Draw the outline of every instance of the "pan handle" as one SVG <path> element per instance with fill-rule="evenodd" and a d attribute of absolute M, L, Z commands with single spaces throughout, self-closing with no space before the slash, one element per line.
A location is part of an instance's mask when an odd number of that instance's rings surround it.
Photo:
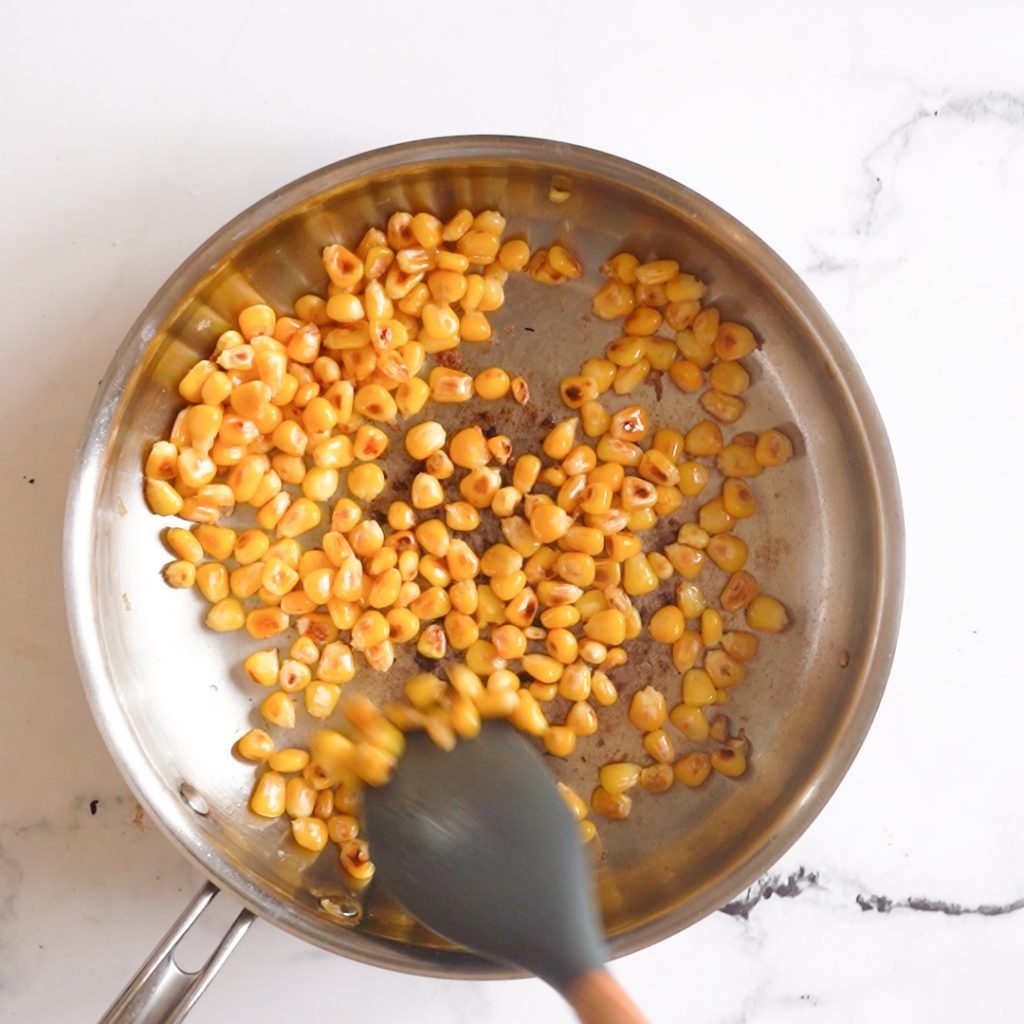
<path fill-rule="evenodd" d="M 254 915 L 245 908 L 240 912 L 203 966 L 195 972 L 183 972 L 174 961 L 174 953 L 184 935 L 218 894 L 220 889 L 207 881 L 126 987 L 100 1020 L 99 1024 L 177 1024 L 184 1019 L 254 920 Z"/>

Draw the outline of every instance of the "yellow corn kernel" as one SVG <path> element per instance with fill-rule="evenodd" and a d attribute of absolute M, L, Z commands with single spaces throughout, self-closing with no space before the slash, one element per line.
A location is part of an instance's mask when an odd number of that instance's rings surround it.
<path fill-rule="evenodd" d="M 376 498 L 383 491 L 386 481 L 384 471 L 374 463 L 364 463 L 355 466 L 348 471 L 346 478 L 346 486 L 352 497 L 364 502 L 369 502 Z"/>
<path fill-rule="evenodd" d="M 614 646 L 622 643 L 625 637 L 625 617 L 622 611 L 612 608 L 596 611 L 587 619 L 584 625 L 584 632 L 588 638 L 595 640 L 607 646 Z"/>
<path fill-rule="evenodd" d="M 509 716 L 509 721 L 517 728 L 532 735 L 542 736 L 549 727 L 548 723 L 543 711 L 536 700 L 530 692 L 522 689 L 517 692 L 518 699 L 515 708 Z"/>
<path fill-rule="evenodd" d="M 193 530 L 195 538 L 209 557 L 218 560 L 225 560 L 231 557 L 234 551 L 237 540 L 237 535 L 235 530 L 210 524 L 199 524 Z"/>
<path fill-rule="evenodd" d="M 310 756 L 306 750 L 299 748 L 285 748 L 269 754 L 269 766 L 272 770 L 284 773 L 290 773 L 301 772 L 309 762 Z"/>
<path fill-rule="evenodd" d="M 308 816 L 294 818 L 291 823 L 292 836 L 297 844 L 303 848 L 317 853 L 325 848 L 328 840 L 328 831 L 326 823 L 317 817 Z"/>
<path fill-rule="evenodd" d="M 640 766 L 631 762 L 612 762 L 603 766 L 599 770 L 599 780 L 603 789 L 609 794 L 616 796 L 624 793 L 629 789 L 636 785 L 639 780 Z"/>
<path fill-rule="evenodd" d="M 655 794 L 665 792 L 671 788 L 675 778 L 672 767 L 668 764 L 660 763 L 644 767 L 641 771 L 639 782 L 642 788 L 648 792 Z"/>
<path fill-rule="evenodd" d="M 535 508 L 529 518 L 530 529 L 541 543 L 552 543 L 565 535 L 572 524 L 572 518 L 565 510 L 553 504 L 544 504 Z"/>
<path fill-rule="evenodd" d="M 258 729 L 251 729 L 237 741 L 236 750 L 239 756 L 247 760 L 258 763 L 262 763 L 272 756 L 274 752 L 274 743 L 271 737 L 264 730 Z"/>
<path fill-rule="evenodd" d="M 776 598 L 763 594 L 759 594 L 752 599 L 746 609 L 746 620 L 751 629 L 767 633 L 779 633 L 789 625 L 789 618 L 785 608 Z"/>
<path fill-rule="evenodd" d="M 564 726 L 550 726 L 543 735 L 544 746 L 549 754 L 557 757 L 568 758 L 573 752 L 576 745 L 576 734 L 571 728 Z"/>
<path fill-rule="evenodd" d="M 448 453 L 454 465 L 467 469 L 474 469 L 486 465 L 490 460 L 485 437 L 480 427 L 475 425 L 459 431 L 452 438 L 448 447 Z"/>
<path fill-rule="evenodd" d="M 635 307 L 636 301 L 633 289 L 627 284 L 614 279 L 608 281 L 597 290 L 592 301 L 592 309 L 594 314 L 603 320 L 612 320 L 627 316 Z"/>
<path fill-rule="evenodd" d="M 213 604 L 208 611 L 204 622 L 209 629 L 219 632 L 233 631 L 242 628 L 246 621 L 245 610 L 236 598 L 225 597 Z"/>
<path fill-rule="evenodd" d="M 669 716 L 673 726 L 677 729 L 690 741 L 696 743 L 703 743 L 709 738 L 709 724 L 704 711 L 701 706 L 692 706 L 685 704 L 679 704 L 672 708 Z"/>
<path fill-rule="evenodd" d="M 479 509 L 489 508 L 495 495 L 502 485 L 500 473 L 496 468 L 483 466 L 470 470 L 459 483 L 459 491 L 463 498 Z"/>
<path fill-rule="evenodd" d="M 674 605 L 665 605 L 657 610 L 651 617 L 648 627 L 651 638 L 660 643 L 673 644 L 680 639 L 685 628 L 685 620 L 681 610 Z"/>
<path fill-rule="evenodd" d="M 245 617 L 244 624 L 250 635 L 257 639 L 266 639 L 285 631 L 289 625 L 289 617 L 281 609 L 274 607 L 262 607 L 253 610 Z"/>
<path fill-rule="evenodd" d="M 410 427 L 406 433 L 404 441 L 407 453 L 414 459 L 423 460 L 444 447 L 447 437 L 444 427 L 436 421 L 428 420 Z"/>
<path fill-rule="evenodd" d="M 582 276 L 583 270 L 582 266 L 578 259 L 563 246 L 555 244 L 548 249 L 548 261 L 551 267 L 555 272 L 563 277 L 571 279 L 577 279 Z"/>
<path fill-rule="evenodd" d="M 633 695 L 628 712 L 630 722 L 637 728 L 644 732 L 650 732 L 661 728 L 668 716 L 667 703 L 662 693 L 652 686 L 648 686 Z"/>
<path fill-rule="evenodd" d="M 730 631 L 723 635 L 721 641 L 722 648 L 735 660 L 743 662 L 750 660 L 756 653 L 758 645 L 758 639 L 754 634 L 743 631 Z"/>
<path fill-rule="evenodd" d="M 642 554 L 635 554 L 625 559 L 623 566 L 623 579 L 622 586 L 631 597 L 651 592 L 656 589 L 660 581 L 652 569 L 646 557 Z"/>
<path fill-rule="evenodd" d="M 404 417 L 414 416 L 421 411 L 430 395 L 429 385 L 419 377 L 415 377 L 407 381 L 402 382 L 395 391 L 395 401 L 397 410 Z"/>
<path fill-rule="evenodd" d="M 679 639 L 673 644 L 672 653 L 673 666 L 680 672 L 684 672 L 695 665 L 701 651 L 702 644 L 700 634 L 691 630 L 684 630 Z"/>
<path fill-rule="evenodd" d="M 259 778 L 253 790 L 250 800 L 250 809 L 255 813 L 263 817 L 272 818 L 280 817 L 285 812 L 285 793 L 286 783 L 284 777 L 279 772 L 268 771 Z"/>
<path fill-rule="evenodd" d="M 631 394 L 647 377 L 651 370 L 651 363 L 646 357 L 638 362 L 629 366 L 620 367 L 613 383 L 614 394 L 621 395 Z"/>
<path fill-rule="evenodd" d="M 475 391 L 478 397 L 487 400 L 495 400 L 505 397 L 510 389 L 510 377 L 504 370 L 498 367 L 490 367 L 477 374 L 473 381 Z"/>
<path fill-rule="evenodd" d="M 195 582 L 204 598 L 213 605 L 227 598 L 229 594 L 229 575 L 226 567 L 219 563 L 209 562 L 197 567 Z"/>
<path fill-rule="evenodd" d="M 645 734 L 642 741 L 645 751 L 657 762 L 662 765 L 670 765 L 676 761 L 678 755 L 671 737 L 664 729 L 658 728 Z"/>
<path fill-rule="evenodd" d="M 740 570 L 733 573 L 720 594 L 720 602 L 723 610 L 727 612 L 737 611 L 748 606 L 760 593 L 760 586 L 755 578 L 744 570 Z"/>
<path fill-rule="evenodd" d="M 305 497 L 295 498 L 277 524 L 277 536 L 284 538 L 292 538 L 302 535 L 320 524 L 322 516 L 319 505 L 314 501 Z"/>
<path fill-rule="evenodd" d="M 734 527 L 736 520 L 726 509 L 721 497 L 710 500 L 699 511 L 698 520 L 700 527 L 710 534 L 716 534 L 728 532 Z"/>
<path fill-rule="evenodd" d="M 534 679 L 542 683 L 557 683 L 564 670 L 564 665 L 555 658 L 548 655 L 534 654 L 525 654 L 521 660 L 523 669 Z"/>
<path fill-rule="evenodd" d="M 695 619 L 700 617 L 707 605 L 706 599 L 697 585 L 691 582 L 684 582 L 677 585 L 675 598 L 676 602 L 686 619 Z"/>
<path fill-rule="evenodd" d="M 498 253 L 498 262 L 503 269 L 511 273 L 523 270 L 526 266 L 530 257 L 530 250 L 528 244 L 522 240 L 516 239 L 505 242 L 501 247 Z"/>
<path fill-rule="evenodd" d="M 303 777 L 294 777 L 287 781 L 285 789 L 285 812 L 292 818 L 308 817 L 312 815 L 316 806 L 318 793 Z"/>
<path fill-rule="evenodd" d="M 460 532 L 470 532 L 476 529 L 480 523 L 479 511 L 471 504 L 465 501 L 460 501 L 445 505 L 445 523 L 448 529 Z"/>
<path fill-rule="evenodd" d="M 748 559 L 748 549 L 746 543 L 737 536 L 725 532 L 711 537 L 707 546 L 707 555 L 723 572 L 734 573 L 742 569 Z"/>
<path fill-rule="evenodd" d="M 578 417 L 573 417 L 563 421 L 552 428 L 543 440 L 542 449 L 549 458 L 560 461 L 566 456 L 575 444 L 576 433 L 579 422 Z"/>
<path fill-rule="evenodd" d="M 281 690 L 275 690 L 264 699 L 260 706 L 261 713 L 265 720 L 271 724 L 284 728 L 293 728 L 295 724 L 295 707 L 290 697 Z"/>
<path fill-rule="evenodd" d="M 759 435 L 755 447 L 755 457 L 759 464 L 765 467 L 775 467 L 783 465 L 793 457 L 793 445 L 787 436 L 777 429 L 771 429 L 763 432 Z"/>
<path fill-rule="evenodd" d="M 614 390 L 614 381 L 618 378 L 619 370 L 625 367 L 633 367 L 641 363 L 645 358 L 645 344 L 644 339 L 626 335 L 609 344 L 606 348 L 605 353 L 606 359 L 617 367 L 612 386 Z"/>
<path fill-rule="evenodd" d="M 320 720 L 327 718 L 334 710 L 340 698 L 341 687 L 337 684 L 318 679 L 314 679 L 303 691 L 305 709 L 310 716 Z"/>
<path fill-rule="evenodd" d="M 682 699 L 683 703 L 692 707 L 702 707 L 715 702 L 716 688 L 708 673 L 702 668 L 691 668 L 684 673 L 682 684 Z"/>
<path fill-rule="evenodd" d="M 576 659 L 578 651 L 578 643 L 574 634 L 566 629 L 551 629 L 545 638 L 545 647 L 549 655 L 564 665 L 571 665 Z"/>

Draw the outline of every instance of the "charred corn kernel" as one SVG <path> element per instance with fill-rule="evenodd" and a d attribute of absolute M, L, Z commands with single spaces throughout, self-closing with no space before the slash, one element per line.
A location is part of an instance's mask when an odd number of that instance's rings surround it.
<path fill-rule="evenodd" d="M 303 690 L 305 710 L 310 716 L 320 720 L 327 718 L 334 710 L 340 698 L 341 687 L 337 684 L 315 679 Z"/>
<path fill-rule="evenodd" d="M 529 691 L 521 689 L 517 692 L 518 699 L 515 708 L 509 716 L 509 720 L 514 726 L 522 731 L 532 735 L 541 736 L 548 730 L 549 725 L 543 711 L 535 698 Z"/>
<path fill-rule="evenodd" d="M 701 613 L 700 630 L 702 643 L 706 647 L 714 647 L 721 641 L 723 633 L 722 617 L 718 611 L 712 608 L 707 608 Z"/>
<path fill-rule="evenodd" d="M 592 301 L 592 311 L 598 318 L 606 320 L 612 320 L 627 316 L 632 312 L 636 304 L 636 299 L 632 288 L 627 284 L 621 281 L 613 279 L 602 285 L 595 294 Z"/>
<path fill-rule="evenodd" d="M 178 451 L 174 444 L 167 441 L 157 441 L 153 445 L 147 458 L 145 466 L 145 477 L 155 481 L 162 481 L 173 480 L 177 472 Z"/>
<path fill-rule="evenodd" d="M 254 813 L 263 817 L 272 818 L 280 817 L 285 812 L 285 799 L 286 783 L 283 775 L 274 771 L 268 771 L 258 778 L 250 799 L 250 808 Z"/>
<path fill-rule="evenodd" d="M 365 841 L 357 838 L 348 841 L 341 848 L 339 859 L 342 868 L 352 877 L 358 881 L 368 881 L 375 874 L 375 866 L 369 855 L 369 847 Z"/>
<path fill-rule="evenodd" d="M 225 597 L 212 605 L 206 614 L 205 623 L 209 629 L 219 632 L 233 631 L 241 628 L 246 622 L 245 610 L 237 599 L 229 597 Z"/>
<path fill-rule="evenodd" d="M 731 631 L 724 634 L 721 640 L 722 648 L 735 660 L 743 662 L 750 660 L 757 652 L 758 640 L 754 634 L 743 631 Z"/>
<path fill-rule="evenodd" d="M 618 395 L 624 395 L 631 394 L 647 377 L 651 370 L 651 365 L 648 359 L 644 358 L 630 366 L 622 367 L 617 371 L 612 390 Z"/>
<path fill-rule="evenodd" d="M 668 764 L 660 763 L 644 767 L 641 771 L 639 782 L 641 787 L 650 793 L 655 794 L 665 792 L 671 788 L 675 778 L 672 767 Z"/>
<path fill-rule="evenodd" d="M 729 424 L 736 422 L 743 413 L 745 405 L 741 398 L 711 389 L 703 393 L 698 401 L 708 414 L 721 422 Z"/>
<path fill-rule="evenodd" d="M 444 447 L 447 437 L 444 427 L 436 421 L 425 421 L 409 428 L 404 439 L 406 450 L 413 459 L 423 460 Z"/>
<path fill-rule="evenodd" d="M 565 510 L 552 503 L 551 505 L 541 505 L 535 508 L 529 518 L 530 527 L 534 534 L 541 543 L 550 543 L 557 540 L 566 534 L 572 524 L 572 518 Z"/>
<path fill-rule="evenodd" d="M 394 643 L 405 643 L 410 641 L 418 634 L 420 627 L 420 620 L 407 608 L 394 607 L 385 614 L 389 627 L 389 639 Z"/>
<path fill-rule="evenodd" d="M 605 358 L 617 367 L 613 384 L 618 375 L 619 370 L 624 367 L 632 367 L 640 364 L 645 357 L 645 343 L 643 338 L 626 335 L 612 342 L 605 349 Z"/>
<path fill-rule="evenodd" d="M 643 738 L 643 746 L 646 752 L 657 762 L 662 765 L 670 765 L 676 761 L 678 755 L 675 746 L 670 735 L 661 727 L 646 733 Z"/>
<path fill-rule="evenodd" d="M 711 751 L 709 758 L 710 766 L 717 772 L 727 777 L 734 778 L 738 777 L 745 773 L 747 766 L 746 757 L 744 753 L 726 747 L 722 747 Z"/>
<path fill-rule="evenodd" d="M 326 823 L 328 838 L 340 846 L 357 837 L 359 833 L 359 822 L 356 816 L 346 813 L 340 813 L 329 816 Z"/>
<path fill-rule="evenodd" d="M 430 397 L 436 402 L 447 403 L 454 403 L 467 401 L 473 396 L 473 378 L 468 374 L 456 370 L 443 367 L 435 367 L 429 374 Z"/>
<path fill-rule="evenodd" d="M 714 344 L 715 352 L 720 360 L 735 361 L 753 352 L 758 345 L 750 329 L 738 323 L 723 321 L 718 326 Z"/>
<path fill-rule="evenodd" d="M 742 663 L 735 660 L 722 650 L 707 651 L 704 658 L 703 667 L 718 688 L 727 688 L 741 683 L 745 679 L 746 671 Z"/>
<path fill-rule="evenodd" d="M 759 435 L 755 447 L 755 457 L 760 465 L 767 467 L 775 467 L 783 465 L 793 457 L 793 445 L 787 436 L 778 430 L 772 429 L 763 432 Z"/>
<path fill-rule="evenodd" d="M 745 608 L 760 594 L 760 586 L 756 579 L 744 570 L 739 570 L 732 574 L 721 592 L 719 600 L 723 611 L 732 612 Z"/>
<path fill-rule="evenodd" d="M 767 633 L 778 633 L 785 629 L 789 623 L 789 618 L 785 608 L 777 599 L 768 595 L 760 594 L 752 599 L 746 609 L 746 622 L 751 629 Z"/>
<path fill-rule="evenodd" d="M 699 511 L 698 520 L 700 527 L 710 534 L 716 534 L 728 532 L 734 527 L 736 520 L 726 509 L 721 497 L 710 500 Z"/>
<path fill-rule="evenodd" d="M 664 283 L 646 284 L 638 281 L 634 288 L 635 299 L 638 305 L 657 307 L 666 305 L 668 300 Z"/>
<path fill-rule="evenodd" d="M 529 402 L 530 395 L 528 383 L 522 376 L 515 376 L 511 378 L 510 386 L 510 390 L 513 397 L 517 404 L 524 406 Z"/>
<path fill-rule="evenodd" d="M 196 581 L 196 567 L 193 562 L 182 559 L 174 561 L 166 565 L 163 570 L 163 576 L 168 585 L 177 589 L 186 589 L 192 587 Z"/>
<path fill-rule="evenodd" d="M 282 691 L 276 690 L 261 701 L 260 710 L 265 720 L 271 724 L 284 728 L 293 728 L 295 724 L 295 707 L 290 697 Z"/>
<path fill-rule="evenodd" d="M 380 422 L 389 422 L 395 419 L 398 411 L 395 400 L 388 390 L 380 384 L 365 384 L 356 391 L 353 402 L 353 408 L 355 413 L 368 419 Z"/>
<path fill-rule="evenodd" d="M 363 424 L 357 430 L 353 444 L 353 453 L 358 460 L 365 461 L 371 461 L 382 456 L 388 447 L 389 441 L 387 436 L 380 428 L 367 424 Z"/>
<path fill-rule="evenodd" d="M 237 741 L 236 750 L 239 756 L 247 760 L 258 763 L 262 763 L 272 756 L 274 752 L 274 742 L 267 732 L 260 729 L 252 729 L 246 733 Z"/>
<path fill-rule="evenodd" d="M 422 656 L 436 660 L 442 659 L 447 651 L 447 636 L 442 625 L 438 624 L 432 624 L 423 629 L 417 641 L 416 650 Z"/>
<path fill-rule="evenodd" d="M 603 766 L 599 770 L 599 780 L 603 789 L 608 793 L 614 796 L 625 793 L 629 789 L 635 786 L 639 780 L 640 766 L 631 762 L 612 762 Z"/>
<path fill-rule="evenodd" d="M 711 763 L 708 755 L 702 752 L 692 752 L 676 762 L 673 768 L 674 777 L 682 784 L 692 788 L 700 786 L 707 778 L 711 770 Z"/>
<path fill-rule="evenodd" d="M 648 686 L 636 692 L 632 697 L 628 714 L 630 722 L 637 728 L 644 732 L 649 732 L 661 728 L 668 716 L 667 703 L 662 693 L 652 686 Z"/>
<path fill-rule="evenodd" d="M 672 708 L 669 717 L 672 725 L 690 741 L 696 743 L 702 743 L 707 740 L 710 732 L 709 723 L 702 707 L 679 704 Z"/>
<path fill-rule="evenodd" d="M 498 464 L 502 466 L 507 465 L 512 455 L 512 444 L 509 438 L 504 435 L 495 435 L 488 438 L 486 443 L 489 454 Z"/>
<path fill-rule="evenodd" d="M 296 630 L 299 635 L 311 637 L 318 645 L 324 645 L 337 639 L 338 629 L 333 623 L 330 615 L 325 613 L 313 612 L 301 616 L 295 623 Z"/>
<path fill-rule="evenodd" d="M 746 543 L 740 538 L 732 534 L 722 533 L 711 537 L 707 545 L 707 555 L 723 572 L 734 573 L 743 568 L 748 558 L 748 549 Z"/>
<path fill-rule="evenodd" d="M 445 505 L 445 523 L 450 530 L 461 532 L 470 532 L 476 529 L 480 523 L 479 510 L 467 501 L 460 501 Z"/>
<path fill-rule="evenodd" d="M 620 500 L 624 510 L 631 512 L 641 509 L 652 508 L 657 499 L 657 495 L 654 484 L 649 481 L 632 476 L 627 476 L 624 480 L 620 496 Z"/>
<path fill-rule="evenodd" d="M 549 727 L 543 735 L 544 746 L 549 754 L 557 757 L 568 758 L 573 752 L 576 745 L 577 734 L 569 727 L 553 725 Z"/>
<path fill-rule="evenodd" d="M 459 483 L 459 491 L 463 498 L 478 508 L 488 508 L 491 504 L 495 495 L 500 488 L 502 483 L 500 472 L 492 467 L 482 466 L 471 470 L 462 479 Z"/>
<path fill-rule="evenodd" d="M 691 668 L 684 673 L 682 684 L 682 699 L 683 703 L 692 707 L 702 707 L 715 703 L 716 687 L 708 674 L 703 668 Z"/>
<path fill-rule="evenodd" d="M 629 816 L 632 805 L 632 801 L 627 792 L 620 792 L 616 794 L 609 793 L 604 787 L 600 786 L 593 791 L 591 798 L 591 807 L 595 813 L 612 820 L 622 820 Z M 639 766 L 637 772 L 637 781 L 639 778 Z"/>
<path fill-rule="evenodd" d="M 510 389 L 510 377 L 502 368 L 492 367 L 482 371 L 475 376 L 473 383 L 476 394 L 481 398 L 487 400 L 495 400 L 505 397 Z"/>
<path fill-rule="evenodd" d="M 285 631 L 289 624 L 289 616 L 279 608 L 273 607 L 261 607 L 249 612 L 244 621 L 245 626 L 250 635 L 257 639 L 266 639 Z"/>
<path fill-rule="evenodd" d="M 565 279 L 564 275 L 558 272 L 551 263 L 549 249 L 537 249 L 531 256 L 526 269 L 531 279 L 540 283 L 551 285 L 559 283 Z"/>
<path fill-rule="evenodd" d="M 643 406 L 633 405 L 624 408 L 612 416 L 609 428 L 609 435 L 616 440 L 638 442 L 647 436 L 650 428 L 650 418 Z"/>

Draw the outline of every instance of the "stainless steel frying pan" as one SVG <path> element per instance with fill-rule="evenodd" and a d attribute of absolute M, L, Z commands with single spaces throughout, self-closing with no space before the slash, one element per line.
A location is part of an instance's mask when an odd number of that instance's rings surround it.
<path fill-rule="evenodd" d="M 140 468 L 147 445 L 166 431 L 180 403 L 176 383 L 240 308 L 258 300 L 289 311 L 296 296 L 325 286 L 319 250 L 338 239 L 353 244 L 368 224 L 381 224 L 394 209 L 500 208 L 533 246 L 562 240 L 588 268 L 582 281 L 551 288 L 513 277 L 492 343 L 459 350 L 467 370 L 496 363 L 527 375 L 533 398 L 526 411 L 511 403 L 452 407 L 452 421 L 490 418 L 516 441 L 534 446 L 548 416 L 560 413 L 556 382 L 617 335 L 616 327 L 588 316 L 599 264 L 618 250 L 673 257 L 706 280 L 725 315 L 751 324 L 765 346 L 749 361 L 753 382 L 742 430 L 782 424 L 796 442 L 798 458 L 756 481 L 763 511 L 743 526 L 755 572 L 792 609 L 794 627 L 762 646 L 749 680 L 736 690 L 729 713 L 753 739 L 752 771 L 739 783 L 716 777 L 703 789 L 638 799 L 630 821 L 603 825 L 596 867 L 606 927 L 615 955 L 634 951 L 682 929 L 723 904 L 764 872 L 808 826 L 837 787 L 865 736 L 881 696 L 896 643 L 904 562 L 899 488 L 886 435 L 863 378 L 836 329 L 792 270 L 738 222 L 690 190 L 644 168 L 599 152 L 542 140 L 484 136 L 430 140 L 378 150 L 314 172 L 260 201 L 203 244 L 160 289 L 114 356 L 87 424 L 69 497 L 65 553 L 68 613 L 86 692 L 110 751 L 146 811 L 210 882 L 107 1020 L 179 1020 L 251 919 L 243 914 L 204 973 L 182 976 L 171 960 L 176 936 L 220 887 L 233 893 L 246 907 L 306 941 L 353 959 L 407 972 L 464 978 L 495 978 L 510 972 L 447 945 L 418 926 L 376 888 L 349 892 L 331 857 L 301 856 L 282 842 L 282 825 L 255 819 L 245 807 L 253 772 L 230 755 L 231 743 L 256 720 L 256 695 L 236 667 L 252 643 L 203 630 L 201 598 L 162 583 L 161 525 L 143 503 Z M 552 767 L 586 793 L 599 763 L 640 751 L 621 700 L 570 764 Z M 628 689 L 654 679 L 674 699 L 678 682 L 666 653 L 636 641 L 620 677 Z M 701 416 L 693 397 L 644 385 L 637 394 L 663 425 L 690 426 Z M 404 664 L 384 678 L 369 672 L 349 685 L 383 690 L 400 685 Z M 720 582 L 713 567 L 701 581 L 714 593 Z"/>

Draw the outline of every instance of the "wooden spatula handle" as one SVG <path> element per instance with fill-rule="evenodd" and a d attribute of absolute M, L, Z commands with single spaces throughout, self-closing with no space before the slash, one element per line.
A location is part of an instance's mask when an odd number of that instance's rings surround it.
<path fill-rule="evenodd" d="M 578 977 L 564 994 L 582 1024 L 649 1024 L 648 1018 L 643 1014 L 615 979 L 606 970 L 593 970 Z"/>

